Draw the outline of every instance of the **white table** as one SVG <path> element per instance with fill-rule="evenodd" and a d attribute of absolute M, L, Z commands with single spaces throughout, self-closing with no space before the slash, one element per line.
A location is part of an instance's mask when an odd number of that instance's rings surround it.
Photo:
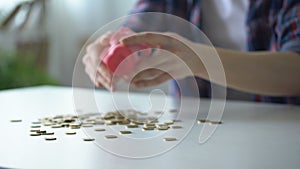
<path fill-rule="evenodd" d="M 125 168 L 134 169 L 147 168 L 151 169 L 158 168 L 168 168 L 172 169 L 187 168 L 247 168 L 251 169 L 256 168 L 270 168 L 274 169 L 289 168 L 299 169 L 300 163 L 300 106 L 268 104 L 262 104 L 246 102 L 228 101 L 222 119 L 225 123 L 218 127 L 216 131 L 210 139 L 203 145 L 198 144 L 198 137 L 202 125 L 195 124 L 188 136 L 177 146 L 168 152 L 164 154 L 151 158 L 145 159 L 132 159 L 119 157 L 103 150 L 92 142 L 84 142 L 80 139 L 84 137 L 84 133 L 81 129 L 77 135 L 68 137 L 63 135 L 58 135 L 58 140 L 52 142 L 48 142 L 40 138 L 29 136 L 28 132 L 31 122 L 42 117 L 65 113 L 74 113 L 72 94 L 72 88 L 64 87 L 53 87 L 45 86 L 38 87 L 1 91 L 0 94 L 0 131 L 1 135 L 0 144 L 0 166 L 12 168 L 100 168 L 122 169 Z M 97 94 L 104 99 L 108 96 L 107 92 L 99 90 Z M 10 119 L 22 118 L 22 123 L 11 123 Z M 207 110 L 207 102 L 203 101 L 202 110 Z"/>

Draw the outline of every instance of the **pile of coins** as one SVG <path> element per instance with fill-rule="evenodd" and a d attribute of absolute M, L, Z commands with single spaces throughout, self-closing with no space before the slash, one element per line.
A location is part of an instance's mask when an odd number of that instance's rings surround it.
<path fill-rule="evenodd" d="M 45 141 L 53 141 L 58 139 L 54 136 L 55 132 L 52 131 L 59 128 L 68 129 L 65 132 L 66 135 L 76 135 L 76 129 L 85 128 L 89 128 L 93 127 L 95 132 L 102 132 L 106 131 L 106 126 L 110 126 L 119 125 L 125 126 L 126 130 L 120 130 L 119 133 L 121 135 L 128 135 L 134 133 L 129 130 L 135 128 L 139 129 L 139 128 L 143 131 L 154 131 L 152 130 L 162 131 L 172 129 L 181 129 L 184 127 L 176 124 L 182 122 L 180 119 L 172 120 L 161 122 L 155 117 L 148 117 L 146 113 L 141 112 L 133 110 L 122 110 L 120 111 L 108 112 L 103 114 L 99 112 L 93 113 L 88 113 L 77 115 L 57 115 L 53 117 L 47 117 L 39 119 L 31 123 L 30 132 L 30 136 L 36 137 L 37 136 L 45 136 Z M 221 121 L 212 121 L 204 119 L 197 120 L 198 124 L 202 124 L 207 123 L 211 125 L 219 125 L 224 123 Z M 107 139 L 115 139 L 119 136 L 109 134 L 104 136 Z M 164 141 L 176 141 L 177 139 L 173 137 L 163 138 Z M 94 141 L 94 138 L 83 138 L 82 141 Z M 10 122 L 22 122 L 22 119 L 15 119 Z M 175 109 L 173 109 L 168 111 L 171 113 L 175 113 L 179 112 Z M 41 128 L 48 128 L 47 131 Z"/>
<path fill-rule="evenodd" d="M 89 127 L 94 127 L 94 132 L 101 132 L 106 131 L 105 126 L 123 125 L 127 130 L 123 130 L 119 131 L 119 135 L 125 135 L 132 134 L 131 128 L 141 128 L 142 131 L 161 130 L 178 129 L 182 129 L 183 127 L 179 125 L 173 125 L 182 121 L 180 120 L 173 120 L 167 121 L 160 123 L 156 117 L 142 117 L 148 115 L 145 113 L 133 110 L 123 110 L 121 111 L 108 112 L 104 114 L 99 112 L 82 114 L 77 116 L 73 115 L 59 115 L 52 117 L 48 117 L 42 118 L 37 121 L 33 121 L 31 127 L 30 132 L 30 136 L 45 136 L 53 135 L 56 133 L 46 130 L 42 130 L 39 128 L 43 127 L 43 128 L 47 127 L 52 130 L 62 128 L 69 129 L 64 133 L 67 135 L 75 135 L 76 133 L 75 129 L 85 128 Z M 114 139 L 119 137 L 115 135 L 105 135 L 105 139 Z M 176 141 L 176 138 L 171 137 L 169 138 L 164 138 L 164 141 Z M 56 137 L 45 137 L 45 140 L 50 141 L 56 140 Z M 94 141 L 94 138 L 83 138 L 83 141 Z M 170 114 L 176 112 L 175 110 L 170 110 Z M 100 128 L 99 126 L 104 126 Z"/>

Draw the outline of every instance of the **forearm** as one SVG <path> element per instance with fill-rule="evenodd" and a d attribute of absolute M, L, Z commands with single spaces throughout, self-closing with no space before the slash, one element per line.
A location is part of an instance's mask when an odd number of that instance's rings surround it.
<path fill-rule="evenodd" d="M 280 96 L 291 96 L 300 95 L 300 55 L 296 53 L 292 52 L 242 52 L 217 48 L 216 49 L 218 54 L 223 65 L 226 77 L 227 85 L 229 87 L 248 92 L 265 95 Z M 208 55 L 211 55 L 213 53 L 212 48 L 205 46 L 197 44 L 195 51 L 202 57 L 212 57 Z M 208 72 L 201 70 L 196 74 L 199 76 L 206 79 L 209 79 Z M 213 79 L 212 81 L 219 83 L 218 79 Z"/>

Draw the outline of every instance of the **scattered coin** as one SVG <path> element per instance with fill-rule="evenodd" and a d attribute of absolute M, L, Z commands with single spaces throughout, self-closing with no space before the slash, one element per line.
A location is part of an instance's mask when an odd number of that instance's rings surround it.
<path fill-rule="evenodd" d="M 34 121 L 36 122 L 32 122 L 32 124 L 41 124 L 41 122 L 39 121 Z"/>
<path fill-rule="evenodd" d="M 164 124 L 169 125 L 171 125 L 175 123 L 172 121 L 166 121 L 168 122 L 164 122 Z"/>
<path fill-rule="evenodd" d="M 54 132 L 45 132 L 47 133 L 42 133 L 42 135 L 54 135 Z"/>
<path fill-rule="evenodd" d="M 50 127 L 52 128 L 61 128 L 62 126 L 58 124 L 55 124 Z"/>
<path fill-rule="evenodd" d="M 100 120 L 96 120 L 95 123 L 95 125 L 104 125 L 106 123 L 104 121 Z"/>
<path fill-rule="evenodd" d="M 9 121 L 14 123 L 17 122 L 22 122 L 22 120 L 20 119 L 12 119 L 14 120 L 11 120 Z"/>
<path fill-rule="evenodd" d="M 35 125 L 31 126 L 31 128 L 40 128 L 42 126 L 38 125 Z"/>
<path fill-rule="evenodd" d="M 113 135 L 106 135 L 105 137 L 108 139 L 113 139 L 117 138 L 117 136 Z"/>
<path fill-rule="evenodd" d="M 77 133 L 73 131 L 68 131 L 64 133 L 67 135 L 75 135 Z"/>
<path fill-rule="evenodd" d="M 54 137 L 46 137 L 45 140 L 48 141 L 53 141 L 57 139 Z"/>
<path fill-rule="evenodd" d="M 37 129 L 31 129 L 30 132 L 39 132 L 41 130 Z"/>
<path fill-rule="evenodd" d="M 208 123 L 211 125 L 216 125 L 223 124 L 223 122 L 221 121 L 209 121 Z"/>
<path fill-rule="evenodd" d="M 129 124 L 125 126 L 128 128 L 138 128 L 138 125 L 136 124 Z"/>
<path fill-rule="evenodd" d="M 36 131 L 36 132 L 41 134 L 46 133 L 46 130 L 38 130 L 40 131 Z"/>
<path fill-rule="evenodd" d="M 39 133 L 30 133 L 30 136 L 41 136 L 41 134 Z"/>
<path fill-rule="evenodd" d="M 71 124 L 70 123 L 69 128 L 74 129 L 80 129 L 81 126 L 78 124 Z"/>
<path fill-rule="evenodd" d="M 206 123 L 208 121 L 204 119 L 200 119 L 198 120 L 197 121 L 198 124 Z"/>
<path fill-rule="evenodd" d="M 96 128 L 95 131 L 105 131 L 105 129 L 103 128 Z"/>
<path fill-rule="evenodd" d="M 169 138 L 165 138 L 162 140 L 167 141 L 176 141 L 177 139 L 173 137 L 167 137 Z"/>
<path fill-rule="evenodd" d="M 148 123 L 144 124 L 144 127 L 155 127 L 157 125 L 154 123 Z"/>
<path fill-rule="evenodd" d="M 168 130 L 170 127 L 167 125 L 157 125 L 157 129 L 160 130 Z"/>
<path fill-rule="evenodd" d="M 123 134 L 133 134 L 131 133 L 133 132 L 129 131 L 125 130 L 127 131 L 121 131 L 118 133 Z"/>
<path fill-rule="evenodd" d="M 54 124 L 47 122 L 49 123 L 45 123 L 42 125 L 46 126 L 50 126 Z"/>
<path fill-rule="evenodd" d="M 181 122 L 182 122 L 182 120 L 176 119 L 171 121 L 174 123 Z"/>
<path fill-rule="evenodd" d="M 157 127 L 153 126 L 148 126 L 150 127 L 143 127 L 142 130 L 144 131 L 149 130 L 153 130 Z"/>
<path fill-rule="evenodd" d="M 172 126 L 173 129 L 180 129 L 184 127 L 181 126 Z"/>
<path fill-rule="evenodd" d="M 92 138 L 83 138 L 83 141 L 94 141 L 96 139 Z"/>

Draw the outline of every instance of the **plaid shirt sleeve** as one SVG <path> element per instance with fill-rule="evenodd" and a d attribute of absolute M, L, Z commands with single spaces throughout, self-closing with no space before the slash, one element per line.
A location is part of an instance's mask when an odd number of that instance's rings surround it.
<path fill-rule="evenodd" d="M 149 22 L 147 16 L 149 14 L 138 15 L 138 13 L 151 12 L 161 12 L 165 13 L 166 5 L 165 1 L 163 0 L 139 0 L 135 5 L 131 11 L 130 13 L 131 15 L 128 20 L 127 19 L 124 25 L 125 26 L 129 27 L 133 30 L 137 32 L 148 30 L 147 31 L 153 30 L 151 31 L 156 31 L 156 29 L 157 25 L 161 25 L 161 18 L 155 18 L 151 17 L 152 22 Z M 152 25 L 149 24 L 153 23 L 152 24 Z"/>
<path fill-rule="evenodd" d="M 286 0 L 282 1 L 278 1 L 278 3 L 281 3 L 281 8 L 276 12 L 277 14 L 274 18 L 274 24 L 273 26 L 274 36 L 272 44 L 272 48 L 274 48 L 274 46 L 277 51 L 292 51 L 300 53 L 300 1 L 298 0 Z M 277 5 L 275 2 L 273 6 Z"/>

